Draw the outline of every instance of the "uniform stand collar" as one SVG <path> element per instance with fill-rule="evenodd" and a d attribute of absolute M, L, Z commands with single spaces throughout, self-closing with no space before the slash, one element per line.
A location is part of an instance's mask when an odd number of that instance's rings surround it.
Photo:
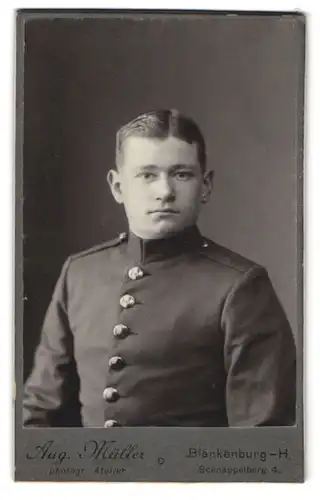
<path fill-rule="evenodd" d="M 163 239 L 145 240 L 140 238 L 131 232 L 129 233 L 128 246 L 128 251 L 131 257 L 135 262 L 139 262 L 145 264 L 150 262 L 163 260 L 193 251 L 201 246 L 203 240 L 197 226 L 193 226 L 172 236 Z"/>

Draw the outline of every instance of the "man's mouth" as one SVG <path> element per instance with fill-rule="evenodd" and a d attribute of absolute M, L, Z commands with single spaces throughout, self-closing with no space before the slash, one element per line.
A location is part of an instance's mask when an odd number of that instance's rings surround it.
<path fill-rule="evenodd" d="M 167 214 L 165 213 L 172 214 L 177 214 L 178 212 L 178 211 L 171 208 L 165 208 L 161 209 L 157 209 L 149 211 L 149 213 L 154 213 Z"/>

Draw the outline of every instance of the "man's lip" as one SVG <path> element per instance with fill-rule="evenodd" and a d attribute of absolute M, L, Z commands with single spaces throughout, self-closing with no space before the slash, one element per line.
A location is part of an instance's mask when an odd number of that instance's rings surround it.
<path fill-rule="evenodd" d="M 179 212 L 173 209 L 157 209 L 155 210 L 149 211 L 149 213 L 177 213 Z"/>

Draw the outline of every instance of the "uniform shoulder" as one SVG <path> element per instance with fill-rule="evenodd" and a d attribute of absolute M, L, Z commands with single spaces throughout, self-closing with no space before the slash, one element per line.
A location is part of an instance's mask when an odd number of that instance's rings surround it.
<path fill-rule="evenodd" d="M 73 254 L 70 256 L 70 260 L 73 261 L 92 255 L 96 254 L 105 250 L 111 248 L 118 246 L 127 240 L 127 233 L 120 233 L 116 238 L 106 241 L 84 250 L 77 253 Z"/>
<path fill-rule="evenodd" d="M 206 257 L 220 266 L 230 268 L 235 270 L 241 273 L 245 273 L 249 270 L 253 268 L 263 268 L 259 264 L 237 253 L 230 249 L 220 245 L 209 239 L 205 238 L 201 253 Z"/>

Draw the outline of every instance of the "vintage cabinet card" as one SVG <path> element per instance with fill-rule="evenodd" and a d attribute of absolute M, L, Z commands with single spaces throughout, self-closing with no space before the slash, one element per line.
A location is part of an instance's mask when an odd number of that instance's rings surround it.
<path fill-rule="evenodd" d="M 305 15 L 291 12 L 268 13 L 167 11 L 23 10 L 17 13 L 16 227 L 15 472 L 17 480 L 66 481 L 114 481 L 303 482 L 303 284 L 302 211 Z"/>

